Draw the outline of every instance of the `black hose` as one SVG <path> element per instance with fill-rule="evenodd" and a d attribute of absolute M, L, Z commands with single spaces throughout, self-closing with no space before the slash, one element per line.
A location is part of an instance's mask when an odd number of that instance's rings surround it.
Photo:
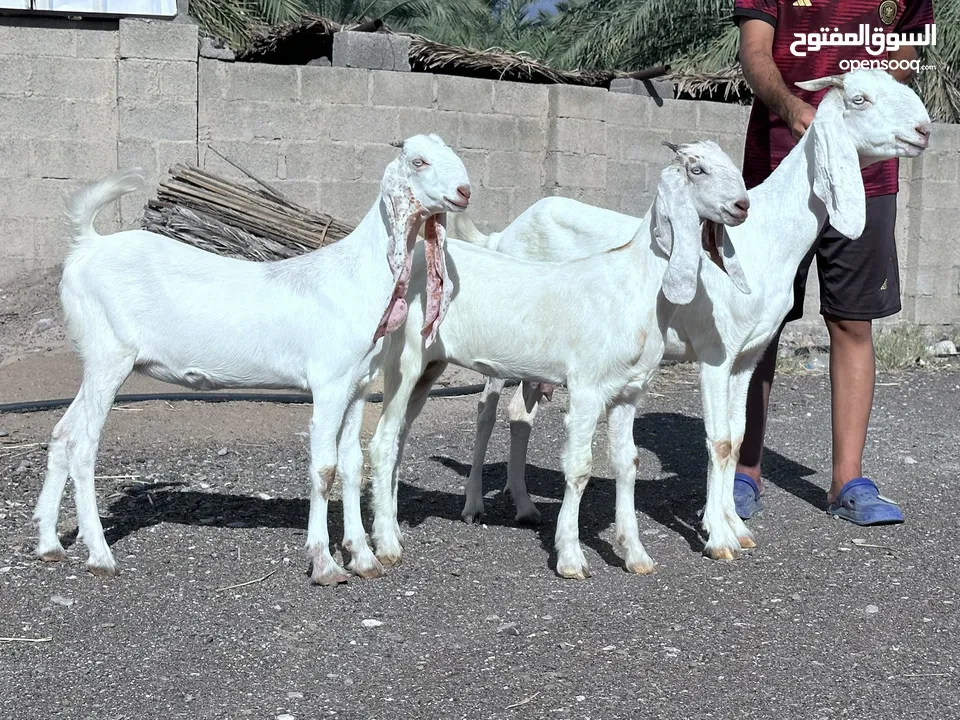
<path fill-rule="evenodd" d="M 269 402 L 287 404 L 308 404 L 312 402 L 312 395 L 302 393 L 287 394 L 279 393 L 236 393 L 214 392 L 185 393 L 129 394 L 115 396 L 114 404 L 121 404 L 152 401 L 196 401 L 216 403 L 234 401 L 261 402 Z M 73 397 L 49 400 L 39 400 L 0 404 L 0 413 L 26 413 L 68 407 L 73 401 Z M 430 397 L 454 397 L 480 393 L 485 387 L 482 383 L 457 387 L 438 387 L 430 391 Z M 382 393 L 375 393 L 365 397 L 368 402 L 380 403 L 383 399 Z M 504 387 L 512 387 L 518 384 L 517 381 L 507 381 Z"/>

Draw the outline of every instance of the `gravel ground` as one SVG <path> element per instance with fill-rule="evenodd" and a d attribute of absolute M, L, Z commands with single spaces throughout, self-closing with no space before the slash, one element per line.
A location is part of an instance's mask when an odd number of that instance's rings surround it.
<path fill-rule="evenodd" d="M 237 403 L 227 406 L 151 403 L 112 412 L 102 444 L 98 471 L 99 479 L 100 507 L 122 575 L 104 580 L 83 572 L 83 544 L 71 544 L 64 564 L 46 565 L 33 560 L 29 516 L 43 476 L 43 443 L 61 412 L 0 416 L 0 503 L 0 637 L 44 639 L 48 642 L 0 642 L 0 718 L 166 718 L 576 718 L 580 720 L 703 718 L 948 718 L 960 702 L 958 499 L 960 374 L 957 368 L 882 376 L 867 455 L 867 470 L 905 507 L 906 525 L 867 530 L 829 519 L 823 512 L 829 467 L 829 395 L 824 375 L 786 376 L 777 388 L 770 431 L 765 514 L 751 522 L 761 546 L 734 564 L 704 560 L 696 516 L 704 501 L 705 446 L 695 377 L 687 368 L 665 370 L 634 432 L 642 453 L 637 495 L 643 541 L 660 566 L 649 578 L 625 574 L 612 540 L 613 485 L 598 432 L 594 478 L 582 502 L 581 533 L 594 577 L 582 582 L 559 580 L 552 571 L 552 537 L 562 492 L 559 458 L 565 400 L 560 393 L 541 413 L 531 444 L 528 483 L 545 518 L 542 529 L 515 528 L 509 499 L 502 495 L 508 434 L 501 421 L 488 453 L 486 524 L 469 526 L 459 521 L 477 398 L 432 399 L 412 434 L 402 474 L 400 512 L 406 547 L 405 563 L 380 579 L 330 588 L 310 587 L 303 552 L 306 522 L 306 408 Z M 76 536 L 70 495 L 60 527 L 68 545 Z M 342 517 L 338 500 L 331 511 L 331 535 L 339 540 Z M 243 588 L 217 589 L 268 576 Z M 367 434 L 378 411 L 371 406 Z"/>

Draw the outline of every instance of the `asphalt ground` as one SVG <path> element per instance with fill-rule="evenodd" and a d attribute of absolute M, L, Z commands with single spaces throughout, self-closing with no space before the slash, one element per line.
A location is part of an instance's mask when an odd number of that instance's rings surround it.
<path fill-rule="evenodd" d="M 307 511 L 307 408 L 264 404 L 148 403 L 112 411 L 103 439 L 97 472 L 99 507 L 121 574 L 107 580 L 85 573 L 69 490 L 60 520 L 69 559 L 46 565 L 33 559 L 30 517 L 42 480 L 45 440 L 62 411 L 0 416 L 0 527 L 0 636 L 16 640 L 0 642 L 0 717 L 21 719 L 274 718 L 574 718 L 584 720 L 703 718 L 861 718 L 960 718 L 960 624 L 958 620 L 960 367 L 881 375 L 866 456 L 866 471 L 905 508 L 905 525 L 861 529 L 824 514 L 829 474 L 829 390 L 824 374 L 786 375 L 775 389 L 765 468 L 769 483 L 764 514 L 750 522 L 760 546 L 734 563 L 703 559 L 698 514 L 704 502 L 707 457 L 695 374 L 683 367 L 665 369 L 633 431 L 641 453 L 636 495 L 643 542 L 660 567 L 651 577 L 626 574 L 612 539 L 614 485 L 606 459 L 603 427 L 596 436 L 594 476 L 582 502 L 581 535 L 593 575 L 587 581 L 562 581 L 552 571 L 552 541 L 563 485 L 560 467 L 565 399 L 561 391 L 540 413 L 531 442 L 527 482 L 545 519 L 542 528 L 515 527 L 510 499 L 500 492 L 505 479 L 508 433 L 502 418 L 494 433 L 485 470 L 487 516 L 483 525 L 461 523 L 462 485 L 469 470 L 477 397 L 431 400 L 412 432 L 401 475 L 400 516 L 405 542 L 404 562 L 381 578 L 326 589 L 309 585 L 304 545 Z M 28 398 L 32 361 L 0 369 L 0 402 Z M 331 507 L 331 538 L 342 536 L 340 499 Z M 368 437 L 379 409 L 370 405 L 364 431 Z"/>

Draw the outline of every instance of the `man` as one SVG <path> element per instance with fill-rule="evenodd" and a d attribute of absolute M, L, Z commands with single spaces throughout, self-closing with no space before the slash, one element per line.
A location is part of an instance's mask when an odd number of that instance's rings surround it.
<path fill-rule="evenodd" d="M 828 225 L 797 273 L 794 306 L 784 322 L 802 318 L 805 280 L 815 254 L 819 276 L 821 311 L 829 331 L 833 453 L 832 483 L 827 494 L 828 512 L 863 526 L 903 522 L 899 506 L 881 495 L 875 482 L 863 476 L 862 459 L 875 385 L 875 364 L 871 321 L 900 311 L 900 288 L 894 232 L 898 186 L 898 161 L 894 159 L 872 165 L 862 171 L 866 193 L 866 227 L 860 239 L 846 239 Z M 747 188 L 758 185 L 769 175 L 812 123 L 816 107 L 829 89 L 807 93 L 793 83 L 847 71 L 851 62 L 873 60 L 916 60 L 916 49 L 910 45 L 874 56 L 862 45 L 827 45 L 829 33 L 856 33 L 868 23 L 870 39 L 877 28 L 886 33 L 920 32 L 933 23 L 932 0 L 735 0 L 734 20 L 740 25 L 740 58 L 745 78 L 755 94 L 746 140 L 743 173 Z M 763 489 L 760 472 L 769 396 L 775 371 L 779 332 L 762 358 L 752 378 L 747 401 L 746 426 L 735 482 L 735 497 L 738 515 L 747 520 L 760 508 Z M 796 33 L 823 33 L 823 42 L 797 43 Z M 901 83 L 910 77 L 912 70 L 890 70 Z"/>

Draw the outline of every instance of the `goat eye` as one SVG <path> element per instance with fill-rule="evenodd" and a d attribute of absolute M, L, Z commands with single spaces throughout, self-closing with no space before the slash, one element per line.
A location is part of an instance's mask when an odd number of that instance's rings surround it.
<path fill-rule="evenodd" d="M 698 166 L 694 166 L 690 168 L 690 172 L 695 175 L 699 175 L 704 174 L 704 172 L 702 168 Z"/>
<path fill-rule="evenodd" d="M 420 158 L 415 158 L 412 162 L 413 166 L 417 168 L 421 168 L 422 167 L 426 164 L 425 161 Z"/>
<path fill-rule="evenodd" d="M 857 95 L 852 98 L 853 105 L 863 105 L 866 101 L 865 97 L 861 95 Z"/>

